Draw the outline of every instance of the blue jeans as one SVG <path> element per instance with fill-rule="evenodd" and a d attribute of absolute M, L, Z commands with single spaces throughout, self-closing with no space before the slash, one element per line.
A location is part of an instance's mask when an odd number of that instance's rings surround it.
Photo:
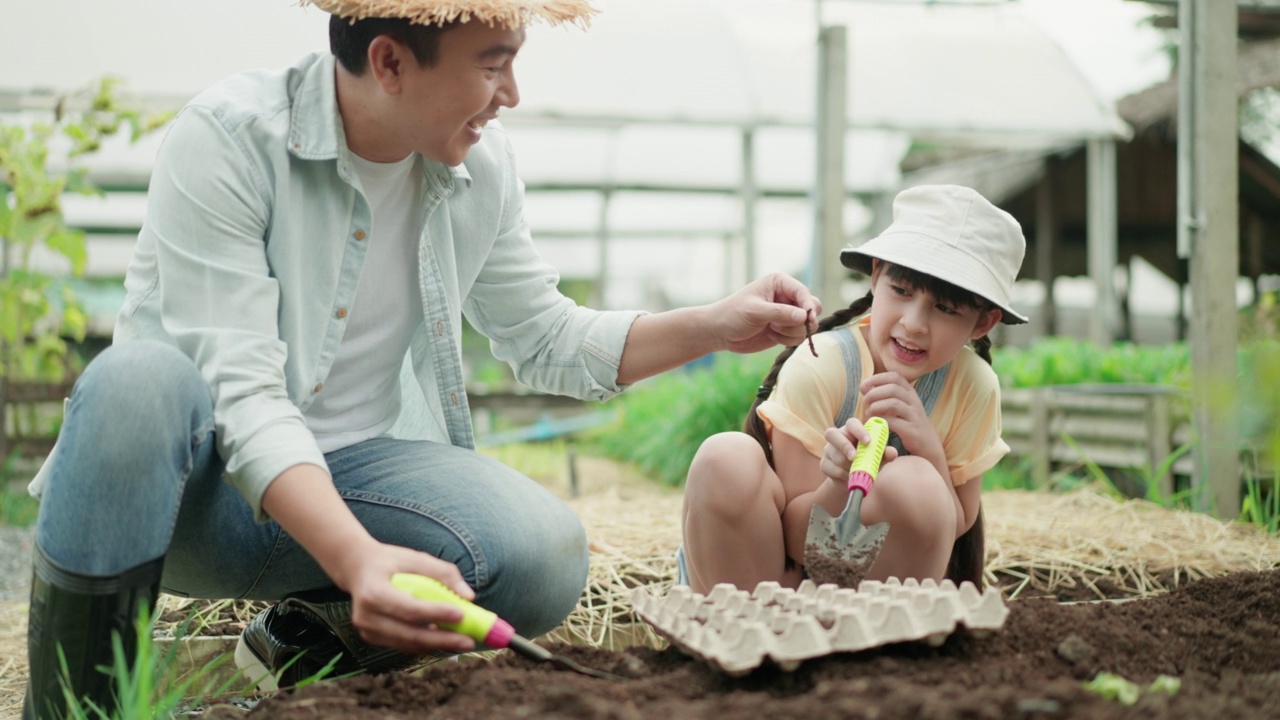
<path fill-rule="evenodd" d="M 276 522 L 256 523 L 248 503 L 223 477 L 223 463 L 216 450 L 213 410 L 209 389 L 191 360 L 170 345 L 151 341 L 134 341 L 110 347 L 91 362 L 73 390 L 42 497 L 35 538 L 48 557 L 68 571 L 104 578 L 164 556 L 163 587 L 167 593 L 192 597 L 276 600 L 292 593 L 334 586 L 319 566 Z M 476 592 L 476 602 L 510 621 L 522 634 L 537 635 L 556 627 L 574 608 L 585 585 L 588 561 L 585 533 L 577 516 L 543 487 L 522 474 L 472 450 L 430 442 L 377 438 L 325 455 L 335 486 L 355 516 L 377 540 L 422 551 L 455 564 Z"/>

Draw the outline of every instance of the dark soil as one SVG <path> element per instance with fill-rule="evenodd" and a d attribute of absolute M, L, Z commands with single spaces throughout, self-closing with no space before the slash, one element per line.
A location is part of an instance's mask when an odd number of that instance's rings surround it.
<path fill-rule="evenodd" d="M 1121 603 L 1060 604 L 1050 599 L 1013 599 L 1004 629 L 980 638 L 958 632 L 939 648 L 913 643 L 811 660 L 789 674 L 769 665 L 740 678 L 731 678 L 676 650 L 633 649 L 622 652 L 566 646 L 552 648 L 580 663 L 630 678 L 622 682 L 597 680 L 500 652 L 492 661 L 444 662 L 413 675 L 364 676 L 323 683 L 267 697 L 249 714 L 250 718 L 359 720 L 377 718 L 625 720 L 657 717 L 663 720 L 761 718 L 770 720 L 844 718 L 935 720 L 994 718 L 1280 718 L 1280 570 L 1261 573 L 1244 573 L 1191 583 L 1160 597 Z M 1145 686 L 1162 673 L 1182 679 L 1177 694 L 1147 691 L 1130 707 L 1106 699 L 1084 688 L 1084 683 L 1103 670 Z M 220 708 L 205 713 L 210 719 L 223 716 Z"/>
<path fill-rule="evenodd" d="M 882 543 L 877 543 L 873 547 L 850 551 L 843 547 L 833 538 L 824 546 L 813 543 L 805 544 L 805 575 L 819 585 L 826 584 L 834 584 L 842 588 L 857 588 L 864 579 L 878 555 Z"/>

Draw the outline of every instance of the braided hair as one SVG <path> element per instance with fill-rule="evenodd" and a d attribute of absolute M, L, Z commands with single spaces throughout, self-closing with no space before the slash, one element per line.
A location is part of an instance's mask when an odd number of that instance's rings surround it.
<path fill-rule="evenodd" d="M 983 569 L 985 554 L 985 544 L 983 514 L 980 505 L 978 515 L 970 529 L 955 540 L 945 577 L 958 584 L 970 580 L 980 591 L 983 586 Z M 896 264 L 884 263 L 885 271 L 890 279 L 905 286 L 931 293 L 940 303 L 973 307 L 984 311 L 992 307 L 991 303 L 982 297 L 932 276 Z M 766 426 L 756 409 L 771 395 L 782 367 L 799 346 L 784 348 L 778 356 L 757 391 L 757 395 L 744 420 L 743 431 L 759 443 L 770 466 L 774 468 L 774 460 Z M 844 327 L 867 313 L 871 308 L 874 294 L 870 290 L 847 307 L 819 320 L 817 334 Z M 990 365 L 992 341 L 989 336 L 984 335 L 972 341 L 975 352 Z"/>

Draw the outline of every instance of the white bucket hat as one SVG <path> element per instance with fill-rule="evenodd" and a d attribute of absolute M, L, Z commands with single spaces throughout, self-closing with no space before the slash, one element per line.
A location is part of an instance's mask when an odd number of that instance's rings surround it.
<path fill-rule="evenodd" d="M 859 246 L 842 249 L 841 262 L 845 266 L 870 275 L 873 257 L 929 275 L 985 298 L 1004 311 L 1002 322 L 1008 324 L 1027 323 L 1027 318 L 1012 309 L 1009 296 L 1025 255 L 1025 239 L 1018 221 L 971 188 L 953 185 L 922 185 L 899 192 L 893 203 L 893 221 L 883 233 Z"/>

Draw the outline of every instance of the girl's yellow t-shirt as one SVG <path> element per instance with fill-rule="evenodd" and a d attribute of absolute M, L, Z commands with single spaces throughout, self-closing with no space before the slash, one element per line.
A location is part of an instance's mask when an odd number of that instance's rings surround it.
<path fill-rule="evenodd" d="M 813 337 L 817 358 L 802 345 L 788 359 L 780 371 L 774 391 L 756 410 L 770 432 L 778 429 L 797 439 L 816 457 L 820 457 L 825 446 L 824 431 L 834 425 L 850 382 L 861 384 L 862 377 L 850 379 L 835 332 L 854 334 L 864 378 L 874 369 L 873 358 L 859 327 L 870 321 L 865 317 L 858 322 Z M 992 368 L 967 345 L 952 362 L 940 394 L 929 416 L 941 439 L 953 483 L 958 486 L 990 470 L 1011 449 L 1002 439 L 1001 403 L 998 379 Z M 853 415 L 865 421 L 863 400 L 860 396 Z"/>

